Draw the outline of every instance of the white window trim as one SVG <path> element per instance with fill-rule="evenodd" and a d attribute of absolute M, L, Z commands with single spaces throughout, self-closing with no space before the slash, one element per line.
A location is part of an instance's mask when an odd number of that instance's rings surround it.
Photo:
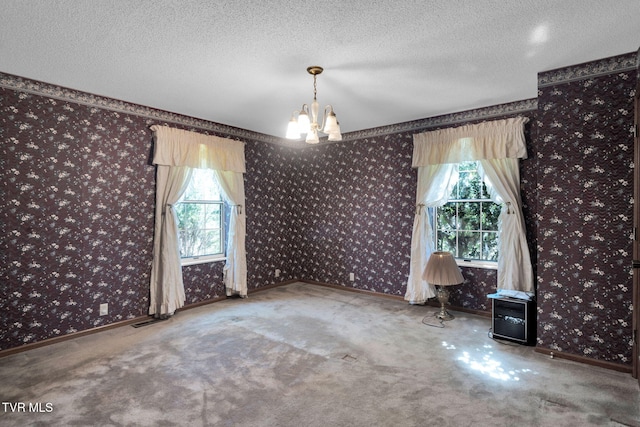
<path fill-rule="evenodd" d="M 464 259 L 456 258 L 456 262 L 458 266 L 463 267 L 479 268 L 483 269 L 487 269 L 498 270 L 498 264 L 496 261 L 476 260 L 468 260 Z"/>
<path fill-rule="evenodd" d="M 223 254 L 213 254 L 215 255 L 210 255 L 193 257 L 189 257 L 181 258 L 181 265 L 184 266 L 194 265 L 222 261 L 226 261 L 226 256 Z"/>

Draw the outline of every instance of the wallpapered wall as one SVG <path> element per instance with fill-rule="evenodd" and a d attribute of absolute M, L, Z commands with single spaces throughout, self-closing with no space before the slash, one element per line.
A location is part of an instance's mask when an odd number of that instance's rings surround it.
<path fill-rule="evenodd" d="M 632 284 L 631 268 L 633 215 L 633 100 L 636 84 L 636 69 L 599 76 L 553 82 L 555 72 L 541 73 L 538 103 L 538 131 L 537 143 L 539 155 L 538 180 L 538 346 L 616 363 L 629 364 L 631 360 Z M 601 62 L 582 67 L 603 66 Z M 627 62 L 634 63 L 634 55 L 630 55 Z"/>
<path fill-rule="evenodd" d="M 5 349 L 144 315 L 148 306 L 148 285 L 152 246 L 155 169 L 151 164 L 152 136 L 149 127 L 159 120 L 5 88 L 0 90 L 3 190 L 9 203 L 1 209 L 3 233 L 1 253 L 3 283 L 0 292 L 0 348 Z M 402 296 L 408 274 L 409 250 L 414 208 L 416 176 L 411 166 L 412 133 L 408 132 L 302 149 L 249 140 L 245 141 L 248 282 L 251 289 L 291 279 L 305 279 Z M 183 267 L 187 305 L 223 297 L 222 262 Z M 479 310 L 488 310 L 485 295 L 495 289 L 495 272 L 490 270 L 470 270 L 465 284 L 456 288 L 451 303 Z M 109 303 L 109 315 L 99 317 L 99 304 Z M 355 273 L 356 282 L 347 281 L 349 272 Z M 276 268 L 282 271 L 280 278 L 273 276 Z"/>
<path fill-rule="evenodd" d="M 151 141 L 150 125 L 163 122 L 135 112 L 125 113 L 12 89 L 0 89 L 0 126 L 2 187 L 7 204 L 0 209 L 0 278 L 0 350 L 147 314 L 152 239 L 154 192 L 154 167 L 150 165 Z M 632 120 L 632 84 L 635 70 L 541 87 L 538 109 L 517 112 L 533 119 L 527 127 L 528 159 L 520 162 L 526 226 L 533 261 L 538 273 L 539 310 L 538 345 L 618 363 L 630 364 L 631 292 L 629 272 L 620 261 L 631 248 L 625 229 L 632 216 L 630 201 L 632 190 L 632 138 L 621 129 Z M 413 132 L 507 117 L 517 113 L 487 114 L 481 109 L 471 114 L 461 113 L 412 129 L 301 149 L 246 138 L 246 193 L 248 278 L 250 290 L 290 279 L 305 279 L 399 296 L 404 296 L 415 199 L 416 173 L 410 168 Z M 475 310 L 491 310 L 486 295 L 495 291 L 496 271 L 464 268 L 465 284 L 452 288 L 451 304 Z M 187 304 L 223 297 L 222 262 L 184 267 Z M 110 302 L 109 316 L 97 316 L 100 302 Z M 276 267 L 282 271 L 280 278 L 273 277 Z M 355 282 L 349 282 L 349 272 L 355 273 Z"/>
<path fill-rule="evenodd" d="M 409 270 L 411 237 L 414 217 L 417 172 L 411 166 L 414 131 L 306 148 L 298 152 L 293 163 L 294 201 L 299 210 L 293 214 L 295 230 L 298 234 L 294 249 L 294 277 L 404 297 Z M 464 268 L 465 283 L 451 288 L 450 304 L 474 310 L 487 311 L 491 309 L 487 294 L 496 292 L 496 270 Z M 523 183 L 535 182 L 535 168 L 523 167 Z M 349 281 L 349 273 L 354 273 L 356 281 Z M 532 250 L 535 249 L 535 236 L 531 236 Z M 528 165 L 534 163 L 535 159 L 522 161 Z M 529 214 L 529 224 L 535 221 Z"/>
<path fill-rule="evenodd" d="M 129 114 L 21 91 L 0 88 L 0 117 L 2 197 L 6 202 L 0 210 L 0 278 L 0 349 L 6 349 L 147 314 L 154 217 L 155 185 L 155 168 L 151 165 L 152 141 L 151 125 L 162 122 L 145 118 L 140 114 Z M 187 304 L 223 297 L 222 262 L 183 267 Z M 249 196 L 261 190 L 261 184 L 251 185 L 263 176 L 278 177 L 277 163 L 264 162 L 262 150 L 284 152 L 292 149 L 247 141 L 247 155 Z M 250 261 L 259 260 L 261 251 L 289 253 L 288 248 L 254 245 L 263 226 L 259 221 L 250 224 L 248 240 Z M 265 285 L 266 267 L 259 262 L 250 262 L 249 279 L 254 286 Z M 99 316 L 100 303 L 109 303 L 109 315 Z M 260 202 L 251 208 L 257 218 L 263 218 Z"/>
<path fill-rule="evenodd" d="M 154 168 L 148 165 L 150 153 L 150 135 L 144 120 L 138 117 L 2 88 L 0 93 L 2 145 L 1 160 L 3 194 L 1 251 L 2 287 L 0 291 L 0 347 L 4 349 L 141 315 L 148 302 L 149 263 L 152 245 L 154 193 Z M 110 316 L 99 317 L 99 304 L 109 302 Z"/>

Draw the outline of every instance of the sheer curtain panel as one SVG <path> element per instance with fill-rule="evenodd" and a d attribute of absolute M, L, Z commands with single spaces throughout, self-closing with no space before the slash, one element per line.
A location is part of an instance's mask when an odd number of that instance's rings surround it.
<path fill-rule="evenodd" d="M 227 297 L 236 294 L 246 298 L 247 295 L 247 273 L 245 243 L 246 227 L 246 217 L 244 214 L 244 207 L 245 199 L 243 173 L 229 171 L 222 171 L 216 170 L 215 172 L 220 187 L 226 200 L 232 207 L 229 218 L 226 253 L 227 259 L 223 272 Z"/>
<path fill-rule="evenodd" d="M 157 167 L 156 199 L 153 258 L 150 285 L 150 303 L 149 314 L 160 317 L 173 314 L 175 310 L 183 306 L 185 298 L 181 264 L 178 246 L 177 223 L 173 207 L 185 190 L 191 175 L 190 170 L 198 168 L 215 170 L 226 198 L 233 206 L 236 213 L 231 215 L 232 219 L 228 229 L 227 259 L 225 267 L 225 284 L 228 294 L 236 293 L 247 297 L 245 236 L 246 230 L 243 206 L 245 202 L 243 175 L 245 171 L 244 144 L 238 141 L 162 126 L 155 125 L 151 127 L 155 141 L 153 162 Z M 228 271 L 235 272 L 231 280 L 227 281 Z"/>
<path fill-rule="evenodd" d="M 480 160 L 480 173 L 485 181 L 491 197 L 494 202 L 503 204 L 499 218 L 499 228 L 500 234 L 498 264 L 498 289 L 516 290 L 534 293 L 533 274 L 526 237 L 526 231 L 520 193 L 520 177 L 518 159 L 510 158 L 503 159 L 486 159 Z"/>
<path fill-rule="evenodd" d="M 156 194 L 155 217 L 152 268 L 150 278 L 150 301 L 149 314 L 158 317 L 163 317 L 173 314 L 176 310 L 184 305 L 185 297 L 179 251 L 177 218 L 173 207 L 183 194 L 189 182 L 193 169 L 185 166 L 170 167 L 165 165 L 158 165 L 156 175 Z"/>
<path fill-rule="evenodd" d="M 416 201 L 416 207 L 411 244 L 410 272 L 405 296 L 405 300 L 412 304 L 424 304 L 430 298 L 435 296 L 434 287 L 426 282 L 422 277 L 427 261 L 434 249 L 433 227 L 429 220 L 428 208 L 441 206 L 445 204 L 458 178 L 458 164 L 438 164 L 418 167 L 418 177 Z"/>
<path fill-rule="evenodd" d="M 526 237 L 520 192 L 519 159 L 527 157 L 524 126 L 529 120 L 523 116 L 509 119 L 485 122 L 478 124 L 438 130 L 414 135 L 413 167 L 418 169 L 418 189 L 417 200 L 419 205 L 425 186 L 434 185 L 421 182 L 442 178 L 432 174 L 420 173 L 420 169 L 436 165 L 449 165 L 467 161 L 479 161 L 484 178 L 495 201 L 503 204 L 499 222 L 498 289 L 511 289 L 529 292 L 534 291 L 532 267 Z M 417 268 L 426 262 L 427 251 L 414 250 L 412 241 L 411 266 Z M 415 272 L 411 271 L 406 295 L 410 295 L 410 288 L 415 288 Z M 414 221 L 413 235 L 419 234 L 420 221 Z"/>

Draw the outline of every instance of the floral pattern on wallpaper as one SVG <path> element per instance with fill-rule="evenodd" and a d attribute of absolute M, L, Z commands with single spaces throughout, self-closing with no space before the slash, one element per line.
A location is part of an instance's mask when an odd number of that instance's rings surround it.
<path fill-rule="evenodd" d="M 293 181 L 296 185 L 292 194 L 298 211 L 293 212 L 295 240 L 294 249 L 295 277 L 358 289 L 404 297 L 409 271 L 411 237 L 414 217 L 417 173 L 411 166 L 413 146 L 413 131 L 398 134 L 312 147 L 304 148 L 292 162 Z M 496 271 L 473 268 L 463 268 L 465 283 L 451 288 L 451 305 L 479 311 L 490 311 L 491 307 L 487 295 L 496 291 Z M 535 181 L 535 170 L 532 159 L 523 170 L 523 181 L 527 179 L 527 190 Z M 535 229 L 533 216 L 527 216 L 527 228 Z M 354 273 L 356 281 L 349 281 L 349 273 Z"/>
<path fill-rule="evenodd" d="M 636 70 L 546 86 L 539 89 L 538 163 L 538 229 L 538 346 L 611 362 L 629 364 L 631 355 L 632 288 L 631 273 L 633 210 L 633 140 L 631 130 L 633 119 L 633 97 L 636 81 Z"/>
<path fill-rule="evenodd" d="M 140 315 L 148 299 L 143 287 L 148 282 L 153 221 L 154 169 L 148 164 L 150 141 L 144 120 L 107 111 L 25 93 L 2 90 L 0 125 L 2 129 L 2 158 L 3 182 L 7 206 L 2 212 L 5 231 L 2 242 L 3 288 L 0 302 L 3 322 L 0 334 L 0 346 L 4 348 L 73 332 Z M 99 316 L 100 303 L 109 303 L 109 316 Z"/>
<path fill-rule="evenodd" d="M 6 204 L 0 211 L 0 262 L 1 266 L 0 303 L 0 349 L 6 349 L 145 315 L 148 309 L 149 283 L 152 252 L 155 194 L 155 168 L 151 164 L 152 134 L 149 127 L 156 122 L 144 117 L 8 89 L 0 89 L 0 120 L 2 188 Z M 222 262 L 184 267 L 186 305 L 223 297 Z M 109 315 L 99 316 L 100 303 L 108 303 Z"/>
<path fill-rule="evenodd" d="M 152 145 L 149 125 L 164 122 L 153 114 L 119 111 L 4 88 L 0 90 L 0 123 L 2 195 L 6 202 L 0 212 L 0 344 L 5 349 L 144 315 L 147 311 L 153 228 L 155 169 L 150 163 Z M 537 112 L 520 113 L 531 117 L 528 141 L 529 159 L 521 162 L 522 192 L 527 232 L 538 281 L 538 346 L 629 365 L 631 328 L 630 231 L 632 220 L 632 101 L 636 70 L 562 83 L 557 80 L 541 86 Z M 403 297 L 406 288 L 415 197 L 416 173 L 411 167 L 412 130 L 299 149 L 258 140 L 245 140 L 248 282 L 250 290 L 292 279 L 304 279 Z M 184 267 L 187 305 L 224 297 L 222 262 Z M 474 310 L 491 310 L 486 295 L 495 291 L 496 271 L 464 268 L 465 283 L 452 289 L 451 304 Z M 493 119 L 474 114 L 462 123 L 455 115 L 437 123 L 437 128 Z M 103 298 L 108 298 L 109 316 L 96 315 Z M 206 133 L 218 128 L 193 128 L 181 122 L 176 126 Z M 355 273 L 355 282 L 349 281 L 349 272 Z"/>
<path fill-rule="evenodd" d="M 185 291 L 185 305 L 193 304 L 226 297 L 225 288 L 223 281 L 223 273 L 224 261 L 217 261 L 215 262 L 183 266 L 183 280 Z"/>
<path fill-rule="evenodd" d="M 247 279 L 249 289 L 275 284 L 288 280 L 299 279 L 294 270 L 293 243 L 297 236 L 292 223 L 292 218 L 298 210 L 294 198 L 294 184 L 292 183 L 291 166 L 293 155 L 300 150 L 265 143 L 246 144 L 245 149 L 246 166 L 245 183 L 247 226 L 246 246 L 247 250 Z M 279 277 L 275 277 L 275 269 L 281 270 Z"/>
<path fill-rule="evenodd" d="M 394 295 L 404 296 L 408 274 L 412 228 L 415 205 L 416 173 L 411 167 L 413 141 L 411 134 L 401 134 L 316 147 L 305 148 L 294 161 L 293 168 L 295 186 L 293 198 L 298 210 L 293 213 L 294 230 L 298 233 L 294 249 L 297 276 L 303 279 L 324 282 Z M 349 273 L 354 273 L 355 282 L 349 280 Z"/>
<path fill-rule="evenodd" d="M 162 122 L 162 112 L 116 102 L 115 109 L 106 98 L 90 106 L 91 95 L 65 89 L 66 99 L 59 99 L 60 89 L 43 83 L 35 84 L 41 95 L 5 88 L 0 91 L 3 188 L 8 204 L 0 211 L 2 278 L 0 308 L 6 315 L 0 318 L 0 349 L 10 348 L 147 314 L 153 226 L 155 169 L 150 163 L 152 138 L 149 126 Z M 412 133 L 408 132 L 301 149 L 259 141 L 245 140 L 248 283 L 250 289 L 299 278 L 401 296 L 405 293 L 415 190 L 415 171 L 411 169 Z M 183 267 L 187 305 L 224 297 L 221 262 Z M 485 295 L 494 290 L 495 278 L 490 271 L 477 270 L 451 297 L 452 304 L 487 311 Z M 210 128 L 190 128 L 188 117 L 174 126 L 211 134 Z M 98 316 L 99 303 L 109 303 L 109 315 Z M 28 80 L 13 77 L 24 87 L 33 88 Z M 348 272 L 355 272 L 356 282 L 348 281 Z M 275 268 L 282 272 L 276 279 Z"/>

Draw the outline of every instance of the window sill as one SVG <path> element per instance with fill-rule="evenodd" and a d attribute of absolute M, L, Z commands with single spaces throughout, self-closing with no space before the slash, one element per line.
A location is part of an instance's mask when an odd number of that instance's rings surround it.
<path fill-rule="evenodd" d="M 187 266 L 207 263 L 223 261 L 226 261 L 226 258 L 223 254 L 218 256 L 201 257 L 195 258 L 187 258 L 181 259 L 181 266 Z"/>
<path fill-rule="evenodd" d="M 457 266 L 464 267 L 498 270 L 498 263 L 496 262 L 476 260 L 472 260 L 456 259 Z"/>

